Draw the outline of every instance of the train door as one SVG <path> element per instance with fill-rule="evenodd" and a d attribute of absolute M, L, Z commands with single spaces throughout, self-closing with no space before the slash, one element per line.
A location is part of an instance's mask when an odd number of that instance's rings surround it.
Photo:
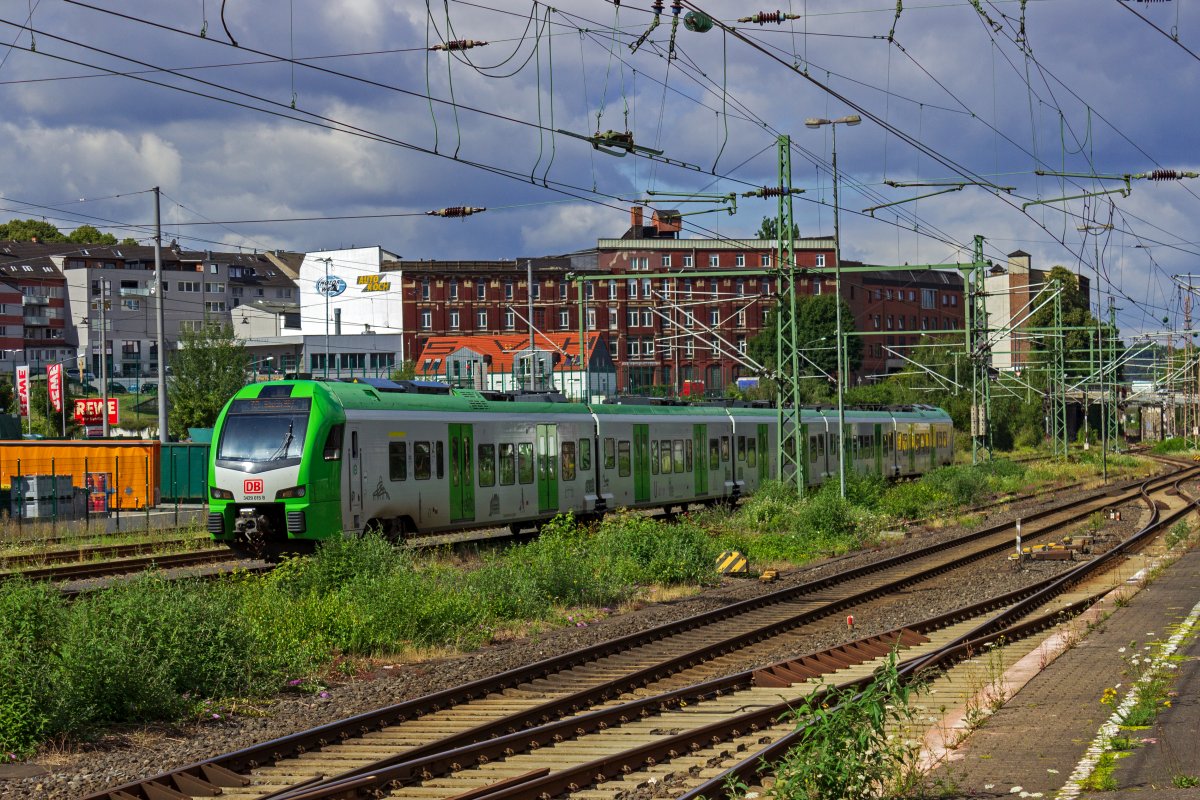
<path fill-rule="evenodd" d="M 693 429 L 693 447 L 694 493 L 696 497 L 702 497 L 708 494 L 710 464 L 706 455 L 708 451 L 707 446 L 707 424 L 694 424 Z"/>
<path fill-rule="evenodd" d="M 811 477 L 810 460 L 809 424 L 803 422 L 800 426 L 800 452 L 797 460 L 799 465 L 800 475 L 798 485 L 802 487 L 807 486 Z M 784 478 L 781 471 L 780 479 Z"/>
<path fill-rule="evenodd" d="M 360 519 L 363 509 L 362 480 L 362 450 L 360 446 L 358 430 L 350 430 L 350 444 L 348 478 L 348 490 L 350 519 L 356 531 L 360 526 Z"/>
<path fill-rule="evenodd" d="M 452 522 L 473 520 L 475 515 L 475 506 L 473 472 L 473 427 L 469 424 L 449 424 L 449 470 L 450 516 Z"/>
<path fill-rule="evenodd" d="M 881 476 L 885 475 L 883 468 L 883 426 L 880 422 L 873 425 L 873 455 L 872 462 L 874 466 L 874 474 Z"/>
<path fill-rule="evenodd" d="M 557 510 L 558 504 L 557 455 L 558 449 L 556 425 L 540 424 L 536 426 L 537 450 L 537 479 L 539 512 L 549 512 Z"/>
<path fill-rule="evenodd" d="M 768 432 L 768 425 L 764 423 L 757 424 L 757 448 L 758 452 L 757 473 L 758 484 L 760 487 L 769 476 Z"/>
<path fill-rule="evenodd" d="M 635 502 L 648 502 L 650 498 L 649 431 L 649 426 L 645 424 L 634 424 L 633 429 L 633 462 Z"/>

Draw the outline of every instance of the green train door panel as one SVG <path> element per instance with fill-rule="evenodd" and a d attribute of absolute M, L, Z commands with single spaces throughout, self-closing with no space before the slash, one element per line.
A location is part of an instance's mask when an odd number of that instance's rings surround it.
<path fill-rule="evenodd" d="M 883 475 L 883 439 L 882 424 L 876 423 L 873 427 L 873 455 L 874 473 L 877 475 Z"/>
<path fill-rule="evenodd" d="M 757 425 L 757 438 L 758 460 L 757 467 L 758 481 L 760 486 L 769 476 L 769 460 L 770 456 L 768 452 L 768 425 L 761 423 Z"/>
<path fill-rule="evenodd" d="M 709 489 L 709 463 L 707 441 L 707 424 L 694 424 L 693 429 L 693 448 L 694 492 L 697 497 L 707 496 Z"/>
<path fill-rule="evenodd" d="M 635 502 L 648 502 L 650 498 L 649 439 L 648 424 L 634 424 L 633 429 L 633 462 Z"/>
<path fill-rule="evenodd" d="M 555 511 L 558 507 L 557 452 L 558 447 L 556 425 L 540 425 L 536 425 L 537 450 L 537 479 L 539 512 Z"/>
<path fill-rule="evenodd" d="M 471 424 L 449 424 L 449 467 L 450 509 L 451 521 L 468 521 L 474 519 L 475 509 L 473 470 L 473 430 Z"/>
<path fill-rule="evenodd" d="M 807 486 L 810 479 L 810 463 L 811 453 L 809 439 L 809 426 L 806 422 L 800 425 L 801 434 L 800 439 L 800 452 L 799 459 L 800 477 L 799 486 L 803 487 Z"/>

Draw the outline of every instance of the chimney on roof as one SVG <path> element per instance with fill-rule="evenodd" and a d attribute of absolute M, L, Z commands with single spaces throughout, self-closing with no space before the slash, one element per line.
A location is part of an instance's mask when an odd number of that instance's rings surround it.
<path fill-rule="evenodd" d="M 681 230 L 682 226 L 681 214 L 675 210 L 655 210 L 652 219 L 652 224 L 656 231 L 656 235 L 663 236 L 673 235 Z"/>
<path fill-rule="evenodd" d="M 631 226 L 638 234 L 640 231 L 643 226 L 643 208 L 640 206 L 631 206 Z"/>

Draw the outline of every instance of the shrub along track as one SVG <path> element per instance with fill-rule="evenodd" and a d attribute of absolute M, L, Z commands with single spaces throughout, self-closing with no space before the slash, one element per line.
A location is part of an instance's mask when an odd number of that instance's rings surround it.
<path fill-rule="evenodd" d="M 256 783 L 249 797 L 301 784 L 353 768 L 375 770 L 381 747 L 397 762 L 438 754 L 515 731 L 535 728 L 614 700 L 626 693 L 667 690 L 730 671 L 729 662 L 703 666 L 735 652 L 742 663 L 769 663 L 770 648 L 804 652 L 784 642 L 784 637 L 798 637 L 830 625 L 830 615 L 847 608 L 893 605 L 894 594 L 902 588 L 937 579 L 945 586 L 956 583 L 936 576 L 1009 549 L 1011 526 L 1004 524 L 813 581 L 487 678 L 256 746 L 91 796 L 115 800 L 202 795 L 215 786 L 227 785 L 226 795 L 248 778 Z M 1026 517 L 1025 540 L 1032 540 L 1088 517 L 1098 509 L 1135 501 L 1144 491 L 1137 489 L 1091 495 Z M 1175 477 L 1146 480 L 1144 492 L 1166 491 Z M 1199 470 L 1192 464 L 1186 473 L 1193 476 Z M 1016 596 L 992 603 L 1015 602 Z M 979 586 L 965 582 L 972 592 Z"/>

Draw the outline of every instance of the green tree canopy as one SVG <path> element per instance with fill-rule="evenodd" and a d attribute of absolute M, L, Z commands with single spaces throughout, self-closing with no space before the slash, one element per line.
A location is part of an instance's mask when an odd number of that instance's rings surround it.
<path fill-rule="evenodd" d="M 188 427 L 211 427 L 225 404 L 245 383 L 250 358 L 243 343 L 235 334 L 232 325 L 208 324 L 198 331 L 182 333 L 178 350 L 171 355 L 172 376 L 168 383 L 169 417 L 168 425 L 170 434 L 178 438 L 186 436 Z"/>
<path fill-rule="evenodd" d="M 0 240 L 31 241 L 36 238 L 40 242 L 70 242 L 82 244 L 115 245 L 117 241 L 116 237 L 109 233 L 104 233 L 91 225 L 83 225 L 75 229 L 68 235 L 64 235 L 56 226 L 43 220 L 27 219 L 23 220 L 13 219 L 6 223 L 0 223 Z"/>
<path fill-rule="evenodd" d="M 778 219 L 774 217 L 763 217 L 756 235 L 759 239 L 778 239 L 777 233 L 779 228 L 778 223 Z M 792 229 L 792 235 L 793 239 L 799 238 L 799 232 L 798 225 L 793 222 Z"/>
<path fill-rule="evenodd" d="M 1047 301 L 1030 316 L 1029 327 L 1035 329 L 1051 329 L 1054 325 L 1054 303 L 1051 295 L 1053 282 L 1058 281 L 1063 288 L 1061 300 L 1066 369 L 1067 376 L 1084 376 L 1089 372 L 1088 359 L 1097 341 L 1097 320 L 1090 310 L 1088 297 L 1080 288 L 1077 275 L 1065 266 L 1053 266 L 1047 275 L 1045 285 L 1037 302 Z M 1034 333 L 1033 348 L 1038 354 L 1038 361 L 1046 362 L 1052 347 L 1049 331 L 1038 331 Z M 1038 385 L 1045 385 L 1044 377 L 1038 379 Z"/>
<path fill-rule="evenodd" d="M 797 297 L 796 344 L 801 353 L 800 374 L 804 376 L 832 376 L 836 371 L 836 320 L 837 308 L 835 294 Z M 748 351 L 750 356 L 764 366 L 768 373 L 776 372 L 776 338 L 781 314 L 786 313 L 781 306 L 776 306 L 769 315 L 765 327 L 749 342 Z M 848 335 L 846 343 L 848 361 L 851 371 L 861 366 L 863 348 L 861 337 Z M 847 303 L 842 300 L 843 331 L 853 332 L 853 316 Z M 818 391 L 814 399 L 824 394 Z"/>
<path fill-rule="evenodd" d="M 0 223 L 0 240 L 31 241 L 36 238 L 40 242 L 62 242 L 68 239 L 55 226 L 42 220 L 28 219 L 23 220 L 13 219 L 6 223 Z"/>

